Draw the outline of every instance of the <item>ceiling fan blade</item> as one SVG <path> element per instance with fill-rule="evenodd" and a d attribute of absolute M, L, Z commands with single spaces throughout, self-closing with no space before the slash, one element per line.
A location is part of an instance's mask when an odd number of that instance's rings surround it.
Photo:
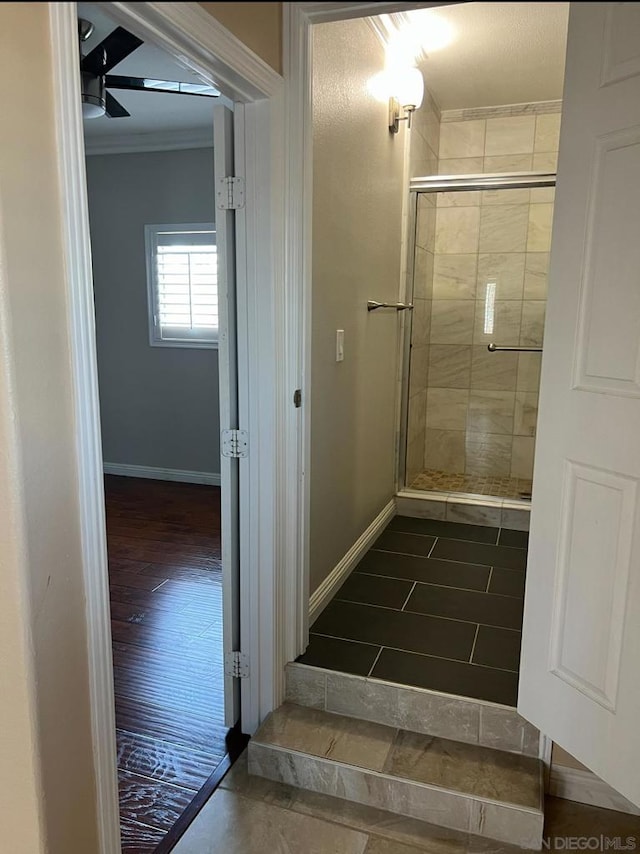
<path fill-rule="evenodd" d="M 81 70 L 100 76 L 105 74 L 122 61 L 144 43 L 142 40 L 122 27 L 118 27 L 112 32 L 82 59 Z"/>
<path fill-rule="evenodd" d="M 212 98 L 220 95 L 218 90 L 204 83 L 186 83 L 182 82 L 116 75 L 107 75 L 105 82 L 107 88 L 114 89 L 144 91 L 152 91 L 173 94 L 178 94 Z"/>
<path fill-rule="evenodd" d="M 129 117 L 130 113 L 107 91 L 105 94 L 106 111 L 106 115 L 111 118 Z"/>

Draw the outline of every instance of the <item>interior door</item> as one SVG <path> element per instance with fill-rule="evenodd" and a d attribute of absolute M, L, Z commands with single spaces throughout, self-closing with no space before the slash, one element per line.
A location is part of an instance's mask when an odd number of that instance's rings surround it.
<path fill-rule="evenodd" d="M 571 12 L 543 364 L 518 710 L 523 715 L 635 804 L 640 804 L 640 664 L 640 348 L 640 3 L 571 3 Z"/>
<path fill-rule="evenodd" d="M 228 205 L 227 196 L 220 186 L 220 180 L 234 175 L 234 113 L 223 104 L 215 104 L 214 109 L 214 164 L 216 195 L 216 225 L 218 272 L 219 327 L 219 378 L 221 450 L 225 431 L 238 428 L 238 400 L 236 322 L 235 213 Z M 224 683 L 225 699 L 225 724 L 232 727 L 240 718 L 240 698 L 239 679 L 230 674 L 234 651 L 240 649 L 239 602 L 240 570 L 239 539 L 239 459 L 225 454 L 224 449 L 221 458 L 221 523 L 223 591 L 223 640 L 225 671 Z"/>

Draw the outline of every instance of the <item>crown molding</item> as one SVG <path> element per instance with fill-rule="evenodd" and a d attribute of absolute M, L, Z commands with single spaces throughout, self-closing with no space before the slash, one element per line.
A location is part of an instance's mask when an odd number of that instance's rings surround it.
<path fill-rule="evenodd" d="M 368 15 L 390 14 L 408 11 L 415 9 L 417 4 L 412 2 L 298 2 L 296 5 L 303 13 L 311 23 L 318 23 L 359 18 L 364 18 Z M 451 5 L 450 0 L 443 0 L 443 2 L 424 2 L 419 4 L 420 9 L 447 5 Z"/>
<path fill-rule="evenodd" d="M 561 113 L 562 107 L 562 99 L 545 101 L 502 105 L 445 110 L 441 112 L 441 122 L 456 122 L 476 119 L 512 117 L 526 115 L 537 115 Z"/>
<path fill-rule="evenodd" d="M 179 129 L 164 132 L 126 133 L 97 139 L 85 138 L 85 152 L 87 156 L 121 154 L 209 148 L 213 148 L 213 128 L 195 128 L 193 129 Z"/>

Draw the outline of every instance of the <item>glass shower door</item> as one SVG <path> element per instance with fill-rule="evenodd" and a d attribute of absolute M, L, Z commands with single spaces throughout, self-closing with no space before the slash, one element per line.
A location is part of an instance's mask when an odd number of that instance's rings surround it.
<path fill-rule="evenodd" d="M 550 185 L 481 189 L 488 176 L 476 176 L 478 189 L 447 187 L 445 178 L 438 192 L 419 192 L 417 198 L 413 282 L 413 314 L 407 395 L 405 486 L 411 489 L 477 494 L 510 498 L 530 498 L 532 478 L 554 189 Z"/>

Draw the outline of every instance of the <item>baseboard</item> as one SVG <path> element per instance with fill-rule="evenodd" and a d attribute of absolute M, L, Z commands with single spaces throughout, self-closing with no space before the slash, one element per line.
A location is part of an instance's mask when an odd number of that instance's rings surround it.
<path fill-rule="evenodd" d="M 556 765 L 551 768 L 549 784 L 549 794 L 558 797 L 594 806 L 618 811 L 635 815 L 640 815 L 640 810 L 606 783 L 589 771 Z"/>
<path fill-rule="evenodd" d="M 103 462 L 103 470 L 105 474 L 169 481 L 213 485 L 220 485 L 220 473 L 201 472 L 124 464 Z"/>
<path fill-rule="evenodd" d="M 312 625 L 346 579 L 353 569 L 388 523 L 396 513 L 396 503 L 394 497 L 383 509 L 353 545 L 311 596 L 309 603 L 309 624 Z"/>

